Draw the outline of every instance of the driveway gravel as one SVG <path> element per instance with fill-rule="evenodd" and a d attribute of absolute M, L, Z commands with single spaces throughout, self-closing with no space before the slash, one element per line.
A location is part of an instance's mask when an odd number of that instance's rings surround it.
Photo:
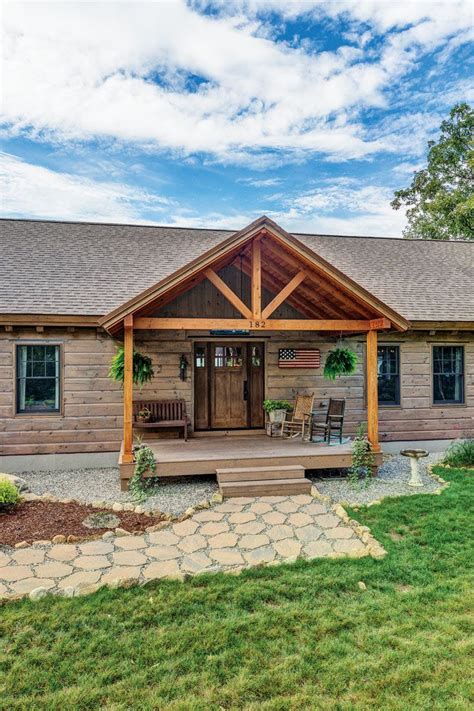
<path fill-rule="evenodd" d="M 41 494 L 48 492 L 59 498 L 71 498 L 88 504 L 96 500 L 127 503 L 132 500 L 128 492 L 121 492 L 119 484 L 119 468 L 105 468 L 74 469 L 59 471 L 37 471 L 17 472 L 18 476 L 26 480 L 32 493 Z M 142 505 L 148 510 L 158 510 L 178 515 L 203 500 L 208 500 L 217 489 L 217 483 L 214 477 L 186 477 L 177 479 L 162 479 L 153 490 L 152 494 Z"/>
<path fill-rule="evenodd" d="M 424 486 L 419 488 L 408 486 L 408 482 L 410 478 L 410 461 L 405 457 L 398 455 L 390 456 L 378 470 L 378 476 L 370 481 L 369 486 L 351 484 L 345 477 L 321 476 L 320 472 L 311 477 L 314 484 L 322 495 L 329 496 L 334 502 L 346 502 L 350 504 L 367 504 L 385 497 L 431 493 L 440 487 L 440 483 L 431 477 L 427 471 L 427 465 L 436 463 L 443 457 L 443 453 L 433 453 L 421 460 L 421 476 Z"/>

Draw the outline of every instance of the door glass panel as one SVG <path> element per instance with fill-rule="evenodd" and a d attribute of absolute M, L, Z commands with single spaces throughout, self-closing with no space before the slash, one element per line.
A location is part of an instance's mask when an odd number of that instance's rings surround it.
<path fill-rule="evenodd" d="M 243 362 L 242 357 L 242 348 L 235 346 L 215 346 L 215 360 L 214 364 L 216 368 L 220 368 L 224 367 L 229 368 L 237 368 L 242 367 Z"/>
<path fill-rule="evenodd" d="M 252 346 L 251 349 L 251 361 L 252 367 L 257 367 L 257 368 L 261 366 L 261 350 L 259 346 Z"/>
<path fill-rule="evenodd" d="M 195 352 L 195 364 L 196 368 L 205 368 L 206 364 L 206 359 L 205 352 L 206 350 L 204 346 L 197 346 Z"/>

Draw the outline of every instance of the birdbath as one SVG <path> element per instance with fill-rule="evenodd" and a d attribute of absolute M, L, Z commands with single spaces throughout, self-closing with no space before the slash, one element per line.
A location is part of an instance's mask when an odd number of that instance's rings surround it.
<path fill-rule="evenodd" d="M 411 470 L 411 478 L 407 485 L 414 487 L 422 487 L 423 485 L 420 472 L 419 459 L 426 457 L 430 454 L 428 451 L 421 449 L 405 449 L 400 452 L 401 455 L 410 458 Z"/>

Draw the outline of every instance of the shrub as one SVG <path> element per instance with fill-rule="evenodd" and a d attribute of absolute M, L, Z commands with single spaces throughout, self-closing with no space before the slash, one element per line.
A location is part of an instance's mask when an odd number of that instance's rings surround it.
<path fill-rule="evenodd" d="M 9 481 L 4 480 L 0 480 L 0 510 L 5 509 L 12 507 L 17 504 L 20 500 L 20 495 L 18 489 Z"/>
<path fill-rule="evenodd" d="M 370 443 L 365 432 L 365 426 L 362 422 L 358 428 L 357 433 L 352 444 L 352 464 L 348 471 L 348 478 L 350 483 L 354 486 L 360 484 L 367 486 L 370 484 L 374 466 L 375 466 L 375 456 Z"/>
<path fill-rule="evenodd" d="M 474 467 L 474 438 L 468 438 L 468 439 L 456 441 L 449 446 L 443 459 L 443 463 L 455 467 Z"/>
<path fill-rule="evenodd" d="M 135 460 L 135 465 L 134 474 L 129 483 L 129 491 L 132 497 L 138 501 L 144 501 L 147 497 L 147 490 L 150 484 L 150 480 L 156 481 L 156 477 L 150 477 L 146 483 L 145 479 L 145 475 L 148 469 L 154 474 L 156 471 L 156 460 L 152 449 L 148 445 L 141 444 L 134 448 Z"/>

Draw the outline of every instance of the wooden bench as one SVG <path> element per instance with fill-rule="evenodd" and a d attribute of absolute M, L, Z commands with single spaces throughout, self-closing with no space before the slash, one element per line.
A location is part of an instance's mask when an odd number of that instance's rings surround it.
<path fill-rule="evenodd" d="M 185 399 L 174 399 L 172 400 L 156 400 L 144 401 L 142 400 L 133 402 L 133 419 L 135 428 L 154 429 L 161 428 L 176 427 L 183 428 L 184 440 L 187 441 L 189 421 L 186 411 Z M 150 421 L 144 422 L 138 419 L 138 413 L 145 409 L 151 411 L 151 417 Z"/>

